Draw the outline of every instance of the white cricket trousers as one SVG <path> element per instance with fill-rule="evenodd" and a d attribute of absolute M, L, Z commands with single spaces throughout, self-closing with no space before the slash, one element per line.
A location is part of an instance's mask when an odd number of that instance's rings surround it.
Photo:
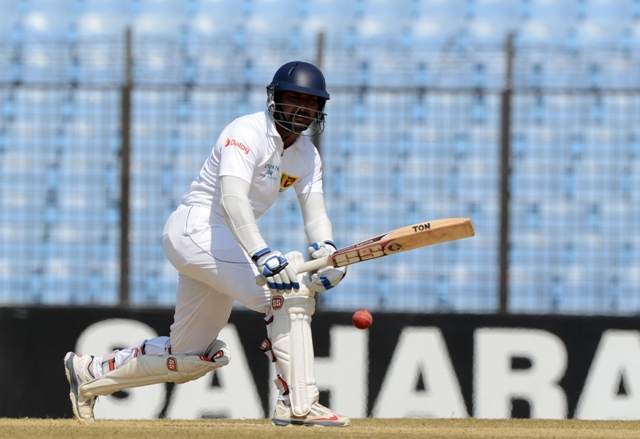
<path fill-rule="evenodd" d="M 255 278 L 258 272 L 250 258 L 237 242 L 227 226 L 210 220 L 211 209 L 199 206 L 180 206 L 168 219 L 164 228 L 162 244 L 167 258 L 179 272 L 179 279 L 174 318 L 174 322 L 171 326 L 170 339 L 172 352 L 194 355 L 203 355 L 208 347 L 227 323 L 235 300 L 252 310 L 265 314 L 270 311 L 270 292 L 268 288 L 256 285 Z"/>

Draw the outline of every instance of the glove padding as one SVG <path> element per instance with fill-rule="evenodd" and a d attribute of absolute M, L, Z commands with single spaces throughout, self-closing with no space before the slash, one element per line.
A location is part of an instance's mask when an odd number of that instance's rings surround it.
<path fill-rule="evenodd" d="M 308 288 L 315 293 L 326 291 L 338 285 L 341 280 L 345 277 L 347 270 L 347 266 L 338 268 L 330 267 L 323 268 L 311 276 L 311 282 Z M 329 240 L 321 242 L 316 242 L 310 245 L 308 250 L 313 259 L 317 259 L 329 256 L 334 253 L 337 249 L 334 243 Z"/>
<path fill-rule="evenodd" d="M 337 249 L 334 243 L 329 240 L 321 242 L 316 242 L 310 245 L 308 249 L 310 254 L 313 259 L 317 259 L 329 256 L 334 253 Z"/>
<path fill-rule="evenodd" d="M 255 253 L 252 258 L 256 265 L 261 276 L 266 280 L 266 284 L 273 294 L 279 294 L 286 292 L 297 291 L 300 287 L 297 276 L 297 272 L 284 255 L 279 251 L 266 248 Z"/>
<path fill-rule="evenodd" d="M 311 282 L 309 286 L 310 290 L 317 293 L 326 291 L 333 288 L 338 285 L 345 276 L 347 271 L 347 266 L 337 268 L 331 267 L 323 268 L 311 276 Z"/>

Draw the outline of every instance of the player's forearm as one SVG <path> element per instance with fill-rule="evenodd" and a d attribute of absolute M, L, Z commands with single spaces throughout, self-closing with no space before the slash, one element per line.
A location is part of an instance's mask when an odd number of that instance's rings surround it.
<path fill-rule="evenodd" d="M 259 250 L 266 248 L 267 245 L 258 228 L 250 201 L 244 193 L 243 188 L 236 185 L 245 183 L 242 180 L 231 177 L 224 177 L 222 187 L 222 194 L 220 205 L 231 231 L 238 242 L 249 255 L 252 255 Z"/>
<path fill-rule="evenodd" d="M 332 225 L 329 219 L 325 208 L 324 197 L 322 193 L 309 193 L 311 194 L 300 195 L 299 198 L 304 224 L 306 235 L 309 243 L 329 241 L 333 241 L 333 236 Z"/>

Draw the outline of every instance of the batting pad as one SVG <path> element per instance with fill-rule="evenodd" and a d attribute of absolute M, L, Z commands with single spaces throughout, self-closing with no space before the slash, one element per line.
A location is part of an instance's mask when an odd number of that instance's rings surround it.
<path fill-rule="evenodd" d="M 202 377 L 209 372 L 228 364 L 230 360 L 230 355 L 225 343 L 220 340 L 216 340 L 213 345 L 217 344 L 213 358 L 197 356 L 175 355 L 139 355 L 124 365 L 80 386 L 79 390 L 84 397 L 90 398 L 107 395 L 124 389 L 166 382 L 183 383 Z"/>
<path fill-rule="evenodd" d="M 270 326 L 270 336 L 274 355 L 288 385 L 292 411 L 295 416 L 304 416 L 308 414 L 312 405 L 318 401 L 319 393 L 316 385 L 314 367 L 314 355 L 310 323 L 315 309 L 315 299 L 304 294 L 310 291 L 302 284 L 298 295 L 273 296 L 272 301 L 273 322 Z"/>

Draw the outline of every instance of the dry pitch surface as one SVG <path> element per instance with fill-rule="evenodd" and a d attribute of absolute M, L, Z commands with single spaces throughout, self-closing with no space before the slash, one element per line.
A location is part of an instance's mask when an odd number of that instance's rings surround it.
<path fill-rule="evenodd" d="M 408 419 L 355 419 L 348 428 L 307 428 L 299 427 L 277 428 L 270 425 L 267 420 L 211 420 L 177 421 L 162 420 L 144 421 L 99 421 L 93 426 L 84 426 L 71 419 L 0 419 L 0 438 L 50 438 L 59 439 L 120 438 L 153 439 L 202 438 L 258 438 L 262 439 L 305 438 L 417 438 L 440 439 L 465 438 L 499 439 L 512 438 L 522 439 L 547 438 L 605 439 L 622 438 L 640 438 L 640 421 L 587 421 L 565 420 L 558 421 L 536 420 L 489 420 L 467 419 L 456 420 Z"/>

